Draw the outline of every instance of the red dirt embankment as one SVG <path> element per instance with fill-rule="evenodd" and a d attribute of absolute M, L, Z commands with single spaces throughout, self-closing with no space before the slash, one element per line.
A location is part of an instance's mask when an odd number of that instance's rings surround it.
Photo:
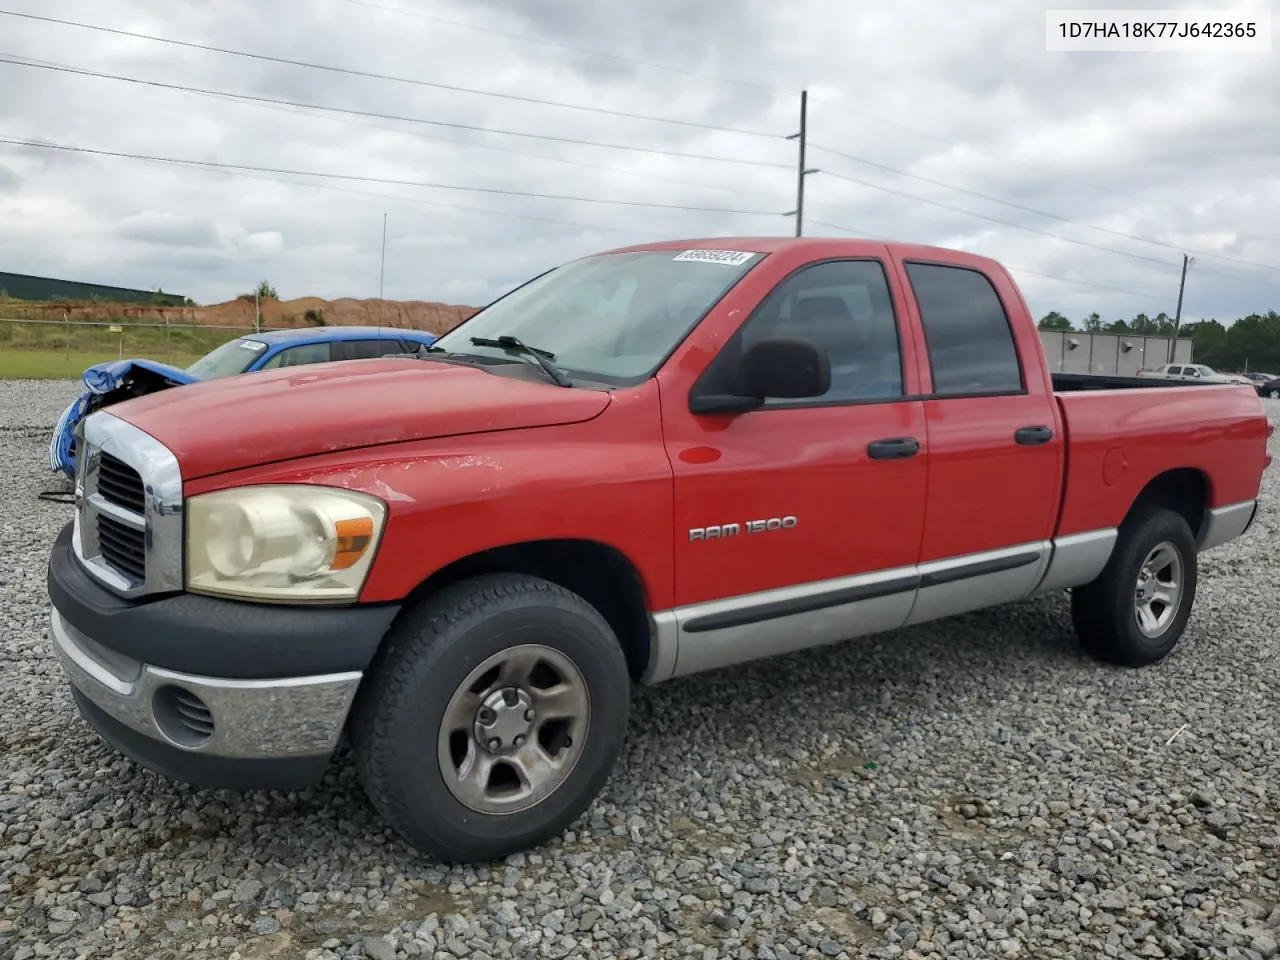
<path fill-rule="evenodd" d="M 344 298 L 328 301 L 313 296 L 289 300 L 261 299 L 262 326 L 271 328 L 309 326 L 315 322 L 306 315 L 312 310 L 327 325 L 376 325 L 423 330 L 438 334 L 446 332 L 477 311 L 477 307 L 421 301 L 399 301 Z M 120 321 L 124 323 L 163 323 L 217 327 L 253 328 L 254 323 L 254 304 L 252 299 L 238 299 L 207 306 L 173 307 L 97 302 L 6 303 L 2 311 L 15 319 L 90 321 Z"/>

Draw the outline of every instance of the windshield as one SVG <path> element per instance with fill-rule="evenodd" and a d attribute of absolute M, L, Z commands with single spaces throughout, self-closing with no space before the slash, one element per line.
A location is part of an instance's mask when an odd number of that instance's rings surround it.
<path fill-rule="evenodd" d="M 721 297 L 764 257 L 760 254 L 728 250 L 666 250 L 597 255 L 561 266 L 519 287 L 435 342 L 443 350 L 509 359 L 512 353 L 497 347 L 476 346 L 472 337 L 493 338 L 510 334 L 532 347 L 555 354 L 554 364 L 572 376 L 612 383 L 635 381 L 650 376 Z"/>
<path fill-rule="evenodd" d="M 211 379 L 243 373 L 256 358 L 268 347 L 266 343 L 248 338 L 237 338 L 221 345 L 196 361 L 186 368 L 187 372 L 200 379 Z"/>

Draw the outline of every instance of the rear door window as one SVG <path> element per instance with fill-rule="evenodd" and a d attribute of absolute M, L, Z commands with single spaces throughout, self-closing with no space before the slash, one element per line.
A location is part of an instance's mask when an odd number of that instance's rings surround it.
<path fill-rule="evenodd" d="M 1023 393 L 1024 389 L 1021 367 L 1011 324 L 993 285 L 982 272 L 968 267 L 909 262 L 906 269 L 913 293 L 919 307 L 933 379 L 933 393 L 937 397 Z"/>
<path fill-rule="evenodd" d="M 395 340 L 389 341 L 372 338 L 367 339 L 339 341 L 333 343 L 333 360 L 340 361 L 375 358 L 381 355 L 382 348 L 386 343 L 396 344 Z"/>
<path fill-rule="evenodd" d="M 330 343 L 322 342 L 289 347 L 279 352 L 264 363 L 260 369 L 272 369 L 326 362 L 331 361 Z"/>

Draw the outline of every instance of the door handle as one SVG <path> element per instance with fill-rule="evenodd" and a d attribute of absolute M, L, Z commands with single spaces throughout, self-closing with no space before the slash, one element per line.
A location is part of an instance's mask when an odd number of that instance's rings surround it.
<path fill-rule="evenodd" d="M 895 459 L 908 458 L 916 455 L 920 448 L 917 440 L 912 437 L 900 437 L 883 439 L 869 443 L 867 449 L 868 455 L 873 459 Z"/>
<path fill-rule="evenodd" d="M 1019 445 L 1039 445 L 1049 442 L 1053 437 L 1053 432 L 1050 427 L 1039 425 L 1023 427 L 1015 431 L 1014 438 Z"/>

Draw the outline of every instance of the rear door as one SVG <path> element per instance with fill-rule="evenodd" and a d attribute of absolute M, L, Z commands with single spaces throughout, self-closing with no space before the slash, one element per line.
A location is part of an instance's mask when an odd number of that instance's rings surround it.
<path fill-rule="evenodd" d="M 911 339 L 899 336 L 901 307 L 890 295 L 887 264 L 876 258 L 825 260 L 803 266 L 783 278 L 718 351 L 698 382 L 711 393 L 723 392 L 742 348 L 762 337 L 802 337 L 825 347 L 832 363 L 829 392 L 819 398 L 768 400 L 763 408 L 732 415 L 691 414 L 688 390 L 662 390 L 663 432 L 674 474 L 675 578 L 680 633 L 678 674 L 900 626 L 909 614 L 915 591 L 915 569 L 924 517 L 926 463 L 924 405 L 916 395 L 916 362 Z"/>
<path fill-rule="evenodd" d="M 928 483 L 920 561 L 920 591 L 909 622 L 917 622 L 1026 597 L 1044 572 L 1061 497 L 1064 446 L 1056 403 L 1042 365 L 1035 360 L 1039 337 L 1014 286 L 1004 274 L 954 264 L 907 259 L 900 266 L 914 301 L 913 310 L 923 336 L 926 385 L 923 404 L 929 453 Z M 1026 321 L 1015 327 L 1011 315 Z"/>

